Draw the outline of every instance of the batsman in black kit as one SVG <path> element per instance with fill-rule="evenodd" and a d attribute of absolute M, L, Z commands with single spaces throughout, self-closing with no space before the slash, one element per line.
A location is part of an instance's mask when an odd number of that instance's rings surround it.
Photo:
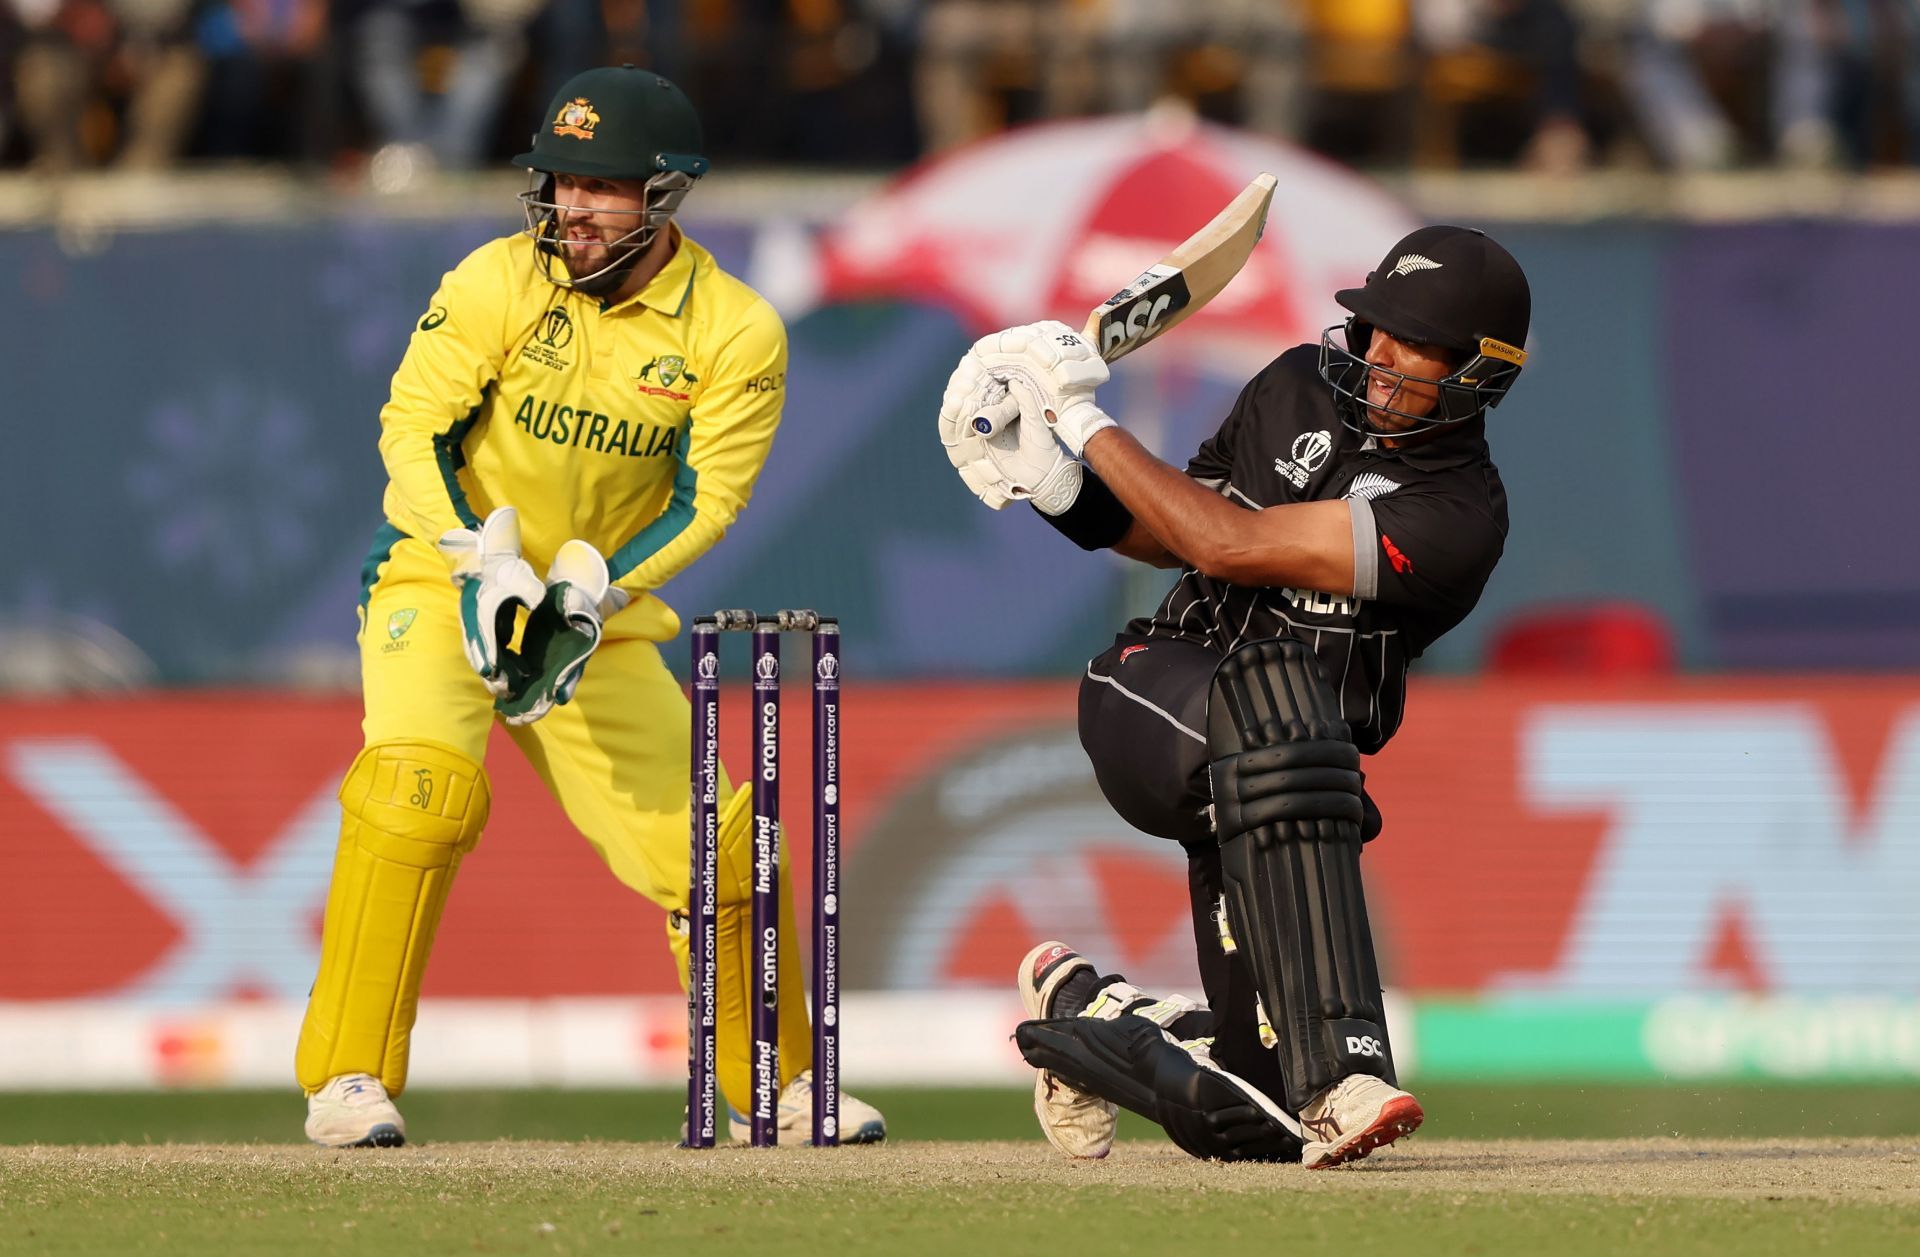
<path fill-rule="evenodd" d="M 1379 751 L 1402 720 L 1408 665 L 1472 610 L 1505 546 L 1506 498 L 1486 442 L 1485 413 L 1503 399 L 1524 365 L 1531 293 L 1519 263 L 1481 231 L 1434 225 L 1399 240 L 1361 286 L 1335 294 L 1351 318 L 1280 356 L 1253 378 L 1183 472 L 1158 460 L 1092 402 L 1107 369 L 1079 334 L 1057 322 L 1009 329 L 978 341 L 951 379 L 942 410 L 943 442 L 964 480 L 990 506 L 1025 499 L 1078 545 L 1182 571 L 1155 614 L 1131 622 L 1087 669 L 1079 695 L 1079 733 L 1106 799 L 1133 827 L 1181 843 L 1188 857 L 1191 910 L 1206 1002 L 1148 995 L 1056 941 L 1034 947 L 1017 975 L 1029 1019 L 1015 1033 L 1021 1053 L 1039 1070 L 1034 1106 L 1051 1143 L 1071 1156 L 1103 1157 L 1112 1144 L 1117 1104 L 1159 1121 L 1179 1146 L 1201 1158 L 1296 1161 L 1316 1169 L 1353 1161 L 1415 1129 L 1424 1117 L 1417 1099 L 1397 1086 L 1359 868 L 1362 844 L 1381 833 L 1382 818 L 1365 791 L 1360 756 Z"/>

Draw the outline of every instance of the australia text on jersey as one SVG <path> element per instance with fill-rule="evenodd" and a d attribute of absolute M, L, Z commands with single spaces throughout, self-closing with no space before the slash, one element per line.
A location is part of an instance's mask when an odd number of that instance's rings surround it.
<path fill-rule="evenodd" d="M 660 426 L 623 418 L 616 420 L 604 413 L 527 396 L 523 399 L 515 415 L 514 424 L 535 438 L 561 445 L 632 457 L 657 457 L 671 452 L 681 432 L 680 426 Z"/>

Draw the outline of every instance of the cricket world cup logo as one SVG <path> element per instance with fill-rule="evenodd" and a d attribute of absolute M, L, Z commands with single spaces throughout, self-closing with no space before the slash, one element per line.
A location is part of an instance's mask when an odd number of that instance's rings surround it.
<path fill-rule="evenodd" d="M 698 678 L 703 681 L 711 681 L 717 678 L 718 666 L 717 654 L 710 651 L 703 654 L 698 663 Z"/>
<path fill-rule="evenodd" d="M 757 678 L 762 682 L 771 682 L 777 680 L 779 673 L 779 660 L 771 653 L 763 653 L 756 662 L 755 669 Z"/>
<path fill-rule="evenodd" d="M 823 654 L 816 664 L 816 674 L 819 681 L 825 686 L 837 687 L 839 668 L 837 656 L 833 654 Z"/>

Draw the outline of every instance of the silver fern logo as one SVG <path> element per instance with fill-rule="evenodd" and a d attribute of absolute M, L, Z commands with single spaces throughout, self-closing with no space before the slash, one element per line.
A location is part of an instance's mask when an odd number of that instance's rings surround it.
<path fill-rule="evenodd" d="M 1415 271 L 1440 269 L 1442 265 L 1422 255 L 1408 254 L 1401 257 L 1393 268 L 1393 274 L 1403 277 Z"/>
<path fill-rule="evenodd" d="M 1377 473 L 1366 472 L 1357 475 L 1343 497 L 1347 499 L 1371 500 L 1401 487 L 1400 483 Z"/>

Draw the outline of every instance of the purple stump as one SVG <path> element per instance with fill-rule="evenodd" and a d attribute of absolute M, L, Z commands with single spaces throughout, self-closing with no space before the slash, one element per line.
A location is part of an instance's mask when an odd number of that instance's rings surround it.
<path fill-rule="evenodd" d="M 715 1145 L 717 1127 L 716 1080 L 717 987 L 718 797 L 720 776 L 718 746 L 719 693 L 718 678 L 718 634 L 713 617 L 699 617 L 692 632 L 692 719 L 688 1001 L 689 1005 L 689 1079 L 686 1147 L 707 1149 Z"/>
<path fill-rule="evenodd" d="M 780 633 L 777 619 L 761 619 L 753 631 L 753 734 L 752 738 L 753 866 L 751 897 L 751 1074 L 752 1080 L 751 1143 L 758 1148 L 776 1144 L 780 1074 L 778 1054 L 779 842 L 779 767 Z"/>
<path fill-rule="evenodd" d="M 836 620 L 821 619 L 813 634 L 814 705 L 813 950 L 813 1057 L 814 1069 L 812 1143 L 817 1146 L 835 1146 L 839 1141 L 839 988 L 838 984 L 840 713 L 840 631 Z"/>

